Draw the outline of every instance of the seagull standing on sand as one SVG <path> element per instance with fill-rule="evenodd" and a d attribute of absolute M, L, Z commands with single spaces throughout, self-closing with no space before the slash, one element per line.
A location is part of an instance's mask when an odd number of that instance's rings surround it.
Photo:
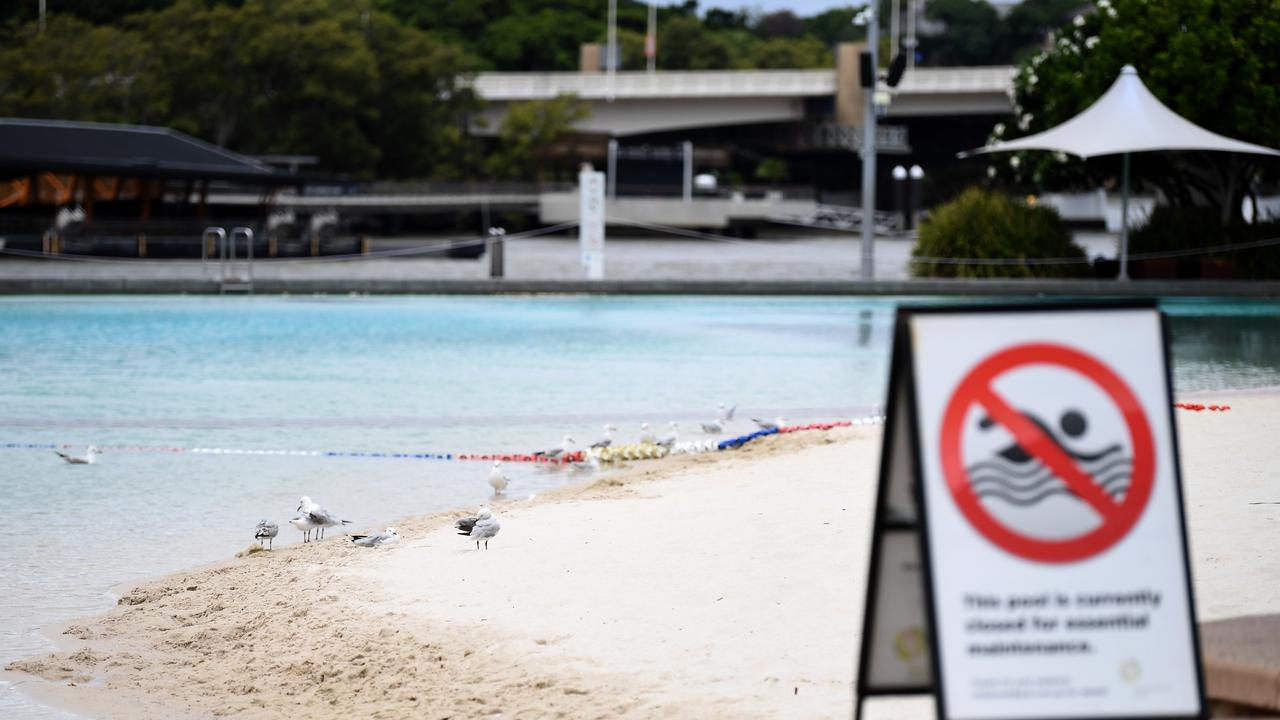
<path fill-rule="evenodd" d="M 290 522 L 293 526 L 304 534 L 304 543 L 311 543 L 311 533 L 318 528 L 317 524 L 313 522 L 308 513 L 304 513 L 290 520 Z"/>
<path fill-rule="evenodd" d="M 350 536 L 355 545 L 363 547 L 374 547 L 396 543 L 399 539 L 399 535 L 394 527 L 387 527 L 383 532 L 369 535 L 354 535 Z"/>
<path fill-rule="evenodd" d="M 777 430 L 784 426 L 786 421 L 786 418 L 780 416 L 772 420 L 751 418 L 752 420 L 761 430 Z"/>
<path fill-rule="evenodd" d="M 461 535 L 468 536 L 476 541 L 478 551 L 482 540 L 487 551 L 488 541 L 496 535 L 500 529 L 500 524 L 488 507 L 482 507 L 476 516 L 459 519 L 455 525 Z"/>
<path fill-rule="evenodd" d="M 656 440 L 655 436 L 647 422 L 643 422 L 640 427 L 641 433 L 639 439 L 639 444 L 654 444 Z"/>
<path fill-rule="evenodd" d="M 717 419 L 710 422 L 704 422 L 700 423 L 703 432 L 707 434 L 721 434 L 724 428 L 722 419 Z"/>
<path fill-rule="evenodd" d="M 259 541 L 261 547 L 264 540 L 270 542 L 269 549 L 273 549 L 273 539 L 279 534 L 279 529 L 276 523 L 263 519 L 256 525 L 254 538 Z"/>
<path fill-rule="evenodd" d="M 675 421 L 670 421 L 669 424 L 670 432 L 665 435 L 661 438 L 657 440 L 656 444 L 670 449 L 678 440 L 678 423 Z"/>
<path fill-rule="evenodd" d="M 571 436 L 565 435 L 560 446 L 541 451 L 535 453 L 535 457 L 544 457 L 550 459 L 555 459 L 566 453 L 571 452 L 571 447 L 575 441 Z"/>
<path fill-rule="evenodd" d="M 722 402 L 718 404 L 718 417 L 721 422 L 727 422 L 732 420 L 736 409 L 736 405 L 732 406 L 727 406 Z"/>
<path fill-rule="evenodd" d="M 502 460 L 495 460 L 489 475 L 488 482 L 492 488 L 495 496 L 501 495 L 505 491 L 509 484 L 509 480 L 502 471 Z"/>
<path fill-rule="evenodd" d="M 328 510 L 315 503 L 307 496 L 303 496 L 298 507 L 298 511 L 308 518 L 318 530 L 317 540 L 323 539 L 325 528 L 341 525 L 350 524 L 352 521 L 340 519 Z"/>
<path fill-rule="evenodd" d="M 94 464 L 96 456 L 99 452 L 97 446 L 88 446 L 86 455 L 82 457 L 69 455 L 55 450 L 56 454 L 63 459 L 66 463 L 74 465 L 85 464 Z"/>
<path fill-rule="evenodd" d="M 613 442 L 612 433 L 619 429 L 610 423 L 603 426 L 604 430 L 604 434 L 602 438 L 590 446 L 593 448 L 605 448 L 610 446 Z"/>

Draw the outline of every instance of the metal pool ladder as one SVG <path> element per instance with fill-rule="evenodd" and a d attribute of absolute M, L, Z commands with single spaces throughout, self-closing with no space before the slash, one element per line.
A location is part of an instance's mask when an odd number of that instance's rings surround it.
<path fill-rule="evenodd" d="M 202 273 L 208 277 L 209 244 L 211 240 L 216 241 L 218 250 L 217 276 L 220 294 L 239 291 L 253 294 L 254 231 L 250 228 L 242 226 L 232 228 L 229 235 L 225 228 L 212 226 L 205 229 L 201 240 L 202 256 Z M 239 237 L 245 238 L 246 254 L 243 259 L 238 257 L 236 245 Z"/>

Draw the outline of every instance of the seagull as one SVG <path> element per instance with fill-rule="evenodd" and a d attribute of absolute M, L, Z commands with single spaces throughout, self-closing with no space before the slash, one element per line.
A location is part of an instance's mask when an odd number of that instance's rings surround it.
<path fill-rule="evenodd" d="M 311 518 L 309 513 L 304 513 L 290 520 L 290 522 L 293 526 L 304 534 L 304 543 L 311 543 L 311 533 L 319 527 Z"/>
<path fill-rule="evenodd" d="M 350 520 L 342 520 L 326 509 L 315 503 L 307 496 L 302 496 L 297 510 L 307 516 L 318 530 L 318 539 L 323 539 L 325 528 L 341 525 L 350 524 Z"/>
<path fill-rule="evenodd" d="M 541 451 L 534 453 L 535 457 L 545 457 L 551 459 L 556 458 L 563 454 L 569 452 L 571 447 L 575 442 L 572 437 L 565 435 L 560 446 Z"/>
<path fill-rule="evenodd" d="M 678 440 L 678 424 L 675 420 L 668 423 L 671 431 L 658 440 L 656 444 L 664 447 L 671 448 Z"/>
<path fill-rule="evenodd" d="M 752 420 L 761 430 L 776 430 L 784 426 L 786 421 L 786 418 L 780 416 L 772 420 L 752 418 Z"/>
<path fill-rule="evenodd" d="M 99 452 L 98 447 L 90 445 L 87 449 L 86 455 L 83 457 L 69 455 L 55 450 L 56 454 L 63 459 L 66 463 L 75 465 L 80 464 L 94 464 L 96 456 Z"/>
<path fill-rule="evenodd" d="M 602 438 L 590 446 L 593 448 L 602 448 L 609 447 L 612 443 L 613 439 L 611 434 L 619 429 L 611 424 L 607 424 L 603 426 L 604 428 L 604 434 Z"/>
<path fill-rule="evenodd" d="M 279 534 L 279 528 L 276 523 L 263 519 L 256 525 L 254 538 L 259 541 L 261 547 L 263 540 L 267 540 L 270 544 L 269 549 L 273 546 L 273 539 Z"/>
<path fill-rule="evenodd" d="M 648 422 L 641 423 L 641 433 L 638 441 L 642 444 L 654 444 L 656 440 L 655 436 L 651 430 Z"/>
<path fill-rule="evenodd" d="M 722 402 L 718 404 L 718 417 L 721 422 L 732 421 L 736 409 L 736 405 L 726 407 L 725 403 Z"/>
<path fill-rule="evenodd" d="M 480 550 L 480 543 L 483 539 L 486 551 L 489 539 L 494 537 L 500 529 L 500 524 L 488 507 L 482 507 L 476 516 L 459 519 L 454 526 L 459 530 L 458 534 L 470 537 L 476 541 L 477 550 Z"/>
<path fill-rule="evenodd" d="M 502 471 L 502 460 L 495 460 L 489 475 L 488 482 L 493 489 L 495 496 L 502 494 L 508 486 L 509 480 Z"/>
<path fill-rule="evenodd" d="M 383 532 L 370 535 L 354 535 L 350 536 L 354 544 L 363 547 L 374 547 L 396 543 L 399 539 L 399 535 L 394 527 L 387 527 Z"/>
<path fill-rule="evenodd" d="M 713 421 L 700 423 L 703 432 L 707 434 L 721 434 L 724 428 L 722 419 L 718 419 Z"/>

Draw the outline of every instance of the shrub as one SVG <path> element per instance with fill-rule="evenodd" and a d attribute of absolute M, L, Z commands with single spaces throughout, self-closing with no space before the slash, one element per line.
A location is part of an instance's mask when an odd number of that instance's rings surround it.
<path fill-rule="evenodd" d="M 1224 262 L 1230 266 L 1236 276 L 1251 279 L 1280 279 L 1280 245 L 1228 251 L 1212 251 L 1215 246 L 1280 238 L 1280 219 L 1270 219 L 1251 225 L 1223 226 L 1218 209 L 1198 207 L 1175 207 L 1157 206 L 1145 224 L 1131 231 L 1129 250 L 1132 262 L 1141 263 L 1143 254 L 1203 250 L 1177 257 L 1178 275 L 1184 277 L 1199 277 L 1202 260 Z"/>
<path fill-rule="evenodd" d="M 1083 250 L 1073 244 L 1055 209 L 1027 205 L 1008 196 L 974 187 L 967 190 L 954 200 L 934 209 L 920 229 L 918 242 L 913 250 L 912 274 L 919 277 L 990 278 L 1009 277 L 1074 277 L 1086 274 L 1088 266 Z M 1060 258 L 1080 261 L 1073 263 L 1039 265 L 1016 261 L 1005 264 L 980 264 L 961 262 L 932 262 L 930 258 L 996 259 L 1017 261 L 1031 259 Z"/>

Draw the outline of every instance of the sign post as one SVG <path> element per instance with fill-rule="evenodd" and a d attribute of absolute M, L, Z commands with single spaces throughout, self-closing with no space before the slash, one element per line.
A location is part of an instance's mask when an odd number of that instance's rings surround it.
<path fill-rule="evenodd" d="M 593 170 L 588 164 L 579 172 L 580 204 L 579 237 L 581 262 L 586 271 L 587 278 L 591 280 L 600 280 L 604 278 L 605 212 L 605 173 Z"/>
<path fill-rule="evenodd" d="M 899 311 L 859 674 L 858 711 L 867 695 L 933 692 L 941 718 L 1200 718 L 1206 713 L 1188 560 L 1163 316 L 1149 304 L 918 309 Z M 920 643 L 897 639 L 907 625 L 923 627 Z M 914 656 L 928 656 L 930 669 L 911 671 Z"/>

